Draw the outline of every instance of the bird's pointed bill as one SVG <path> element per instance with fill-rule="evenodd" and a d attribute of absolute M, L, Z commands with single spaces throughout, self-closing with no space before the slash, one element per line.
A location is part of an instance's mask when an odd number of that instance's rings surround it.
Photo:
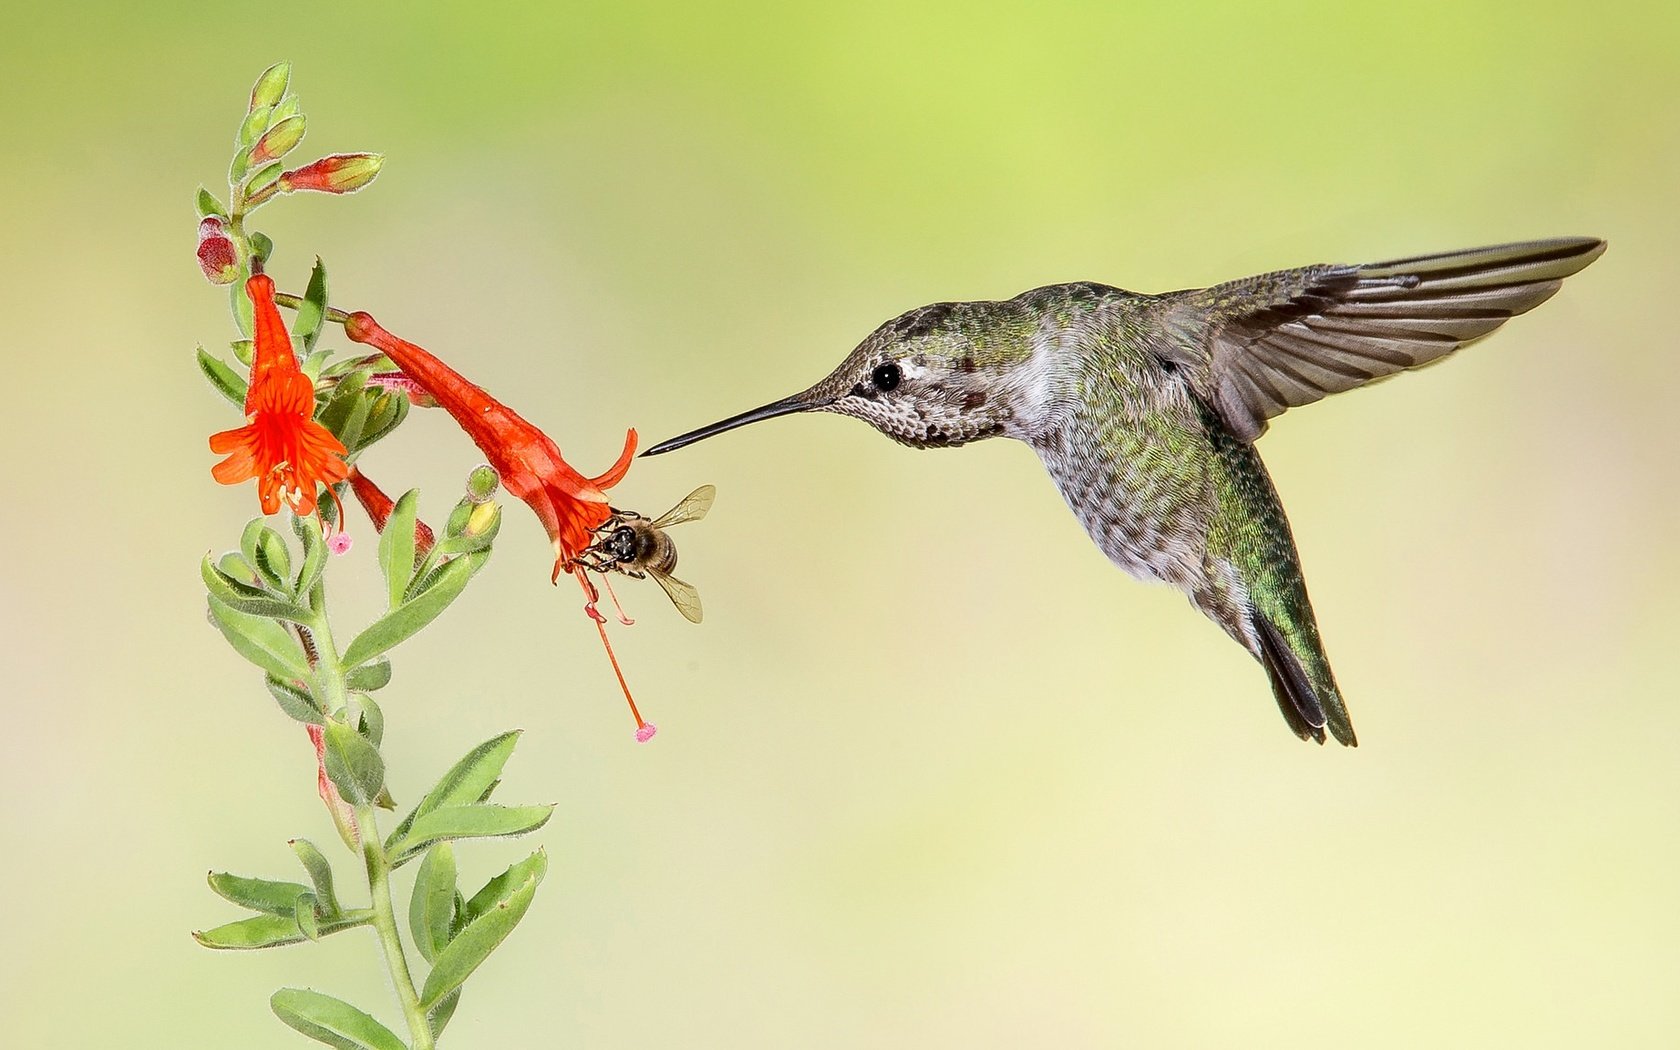
<path fill-rule="evenodd" d="M 659 443 L 642 452 L 643 456 L 655 455 L 674 450 L 720 433 L 762 420 L 822 407 L 820 402 L 812 400 L 808 394 L 799 394 L 782 399 Z"/>

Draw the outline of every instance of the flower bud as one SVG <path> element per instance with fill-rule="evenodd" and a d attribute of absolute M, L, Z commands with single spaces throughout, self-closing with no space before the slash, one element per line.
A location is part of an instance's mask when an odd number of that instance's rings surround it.
<path fill-rule="evenodd" d="M 355 154 L 330 155 L 298 169 L 282 173 L 279 180 L 280 192 L 287 193 L 301 190 L 341 194 L 358 190 L 370 183 L 377 175 L 383 162 L 383 155 L 359 153 Z"/>
<path fill-rule="evenodd" d="M 284 96 L 288 85 L 291 68 L 289 62 L 280 62 L 271 66 L 260 75 L 253 88 L 249 106 L 249 111 L 278 104 Z"/>
<path fill-rule="evenodd" d="M 306 131 L 306 118 L 300 114 L 288 118 L 270 127 L 251 149 L 247 162 L 248 168 L 254 168 L 287 154 L 300 143 Z"/>
<path fill-rule="evenodd" d="M 491 500 L 500 485 L 500 476 L 494 467 L 488 464 L 481 464 L 470 472 L 467 481 L 467 498 L 477 505 Z"/>
<path fill-rule="evenodd" d="M 236 244 L 227 233 L 221 220 L 213 216 L 204 218 L 199 225 L 197 255 L 202 270 L 207 279 L 213 284 L 224 285 L 234 282 L 239 274 L 238 250 Z"/>

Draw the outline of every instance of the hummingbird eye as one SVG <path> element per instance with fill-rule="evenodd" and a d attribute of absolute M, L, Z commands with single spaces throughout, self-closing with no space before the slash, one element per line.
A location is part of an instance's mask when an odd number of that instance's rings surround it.
<path fill-rule="evenodd" d="M 896 363 L 886 362 L 875 367 L 871 374 L 871 381 L 877 389 L 884 392 L 893 390 L 899 385 L 901 378 L 899 369 Z"/>

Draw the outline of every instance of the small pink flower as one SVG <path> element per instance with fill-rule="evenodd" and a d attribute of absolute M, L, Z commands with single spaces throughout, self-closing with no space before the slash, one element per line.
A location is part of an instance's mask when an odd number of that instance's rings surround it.
<path fill-rule="evenodd" d="M 635 737 L 638 743 L 644 743 L 652 739 L 657 732 L 657 726 L 653 723 L 649 722 L 645 722 L 635 731 Z"/>
<path fill-rule="evenodd" d="M 348 553 L 351 549 L 353 544 L 352 538 L 348 533 L 340 531 L 335 533 L 327 539 L 327 545 L 330 552 L 337 557 Z"/>

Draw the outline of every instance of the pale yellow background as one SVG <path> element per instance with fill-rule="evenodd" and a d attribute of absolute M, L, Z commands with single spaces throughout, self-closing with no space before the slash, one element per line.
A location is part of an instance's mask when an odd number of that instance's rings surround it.
<path fill-rule="evenodd" d="M 651 442 L 805 386 L 886 316 L 935 299 L 1004 297 L 1036 284 L 1086 278 L 1156 291 L 1312 261 L 1358 261 L 1549 235 L 1602 234 L 1611 251 L 1550 303 L 1444 367 L 1290 414 L 1262 443 L 1294 521 L 1321 622 L 1364 745 L 1357 752 L 1299 744 L 1282 724 L 1257 665 L 1171 592 L 1130 582 L 1089 545 L 1027 449 L 1003 442 L 917 454 L 837 417 L 781 420 L 636 467 L 615 497 L 655 513 L 703 481 L 719 486 L 714 515 L 677 537 L 709 615 L 691 628 L 647 584 L 622 588 L 640 623 L 615 637 L 659 739 L 640 748 L 573 588 L 550 589 L 542 532 L 516 504 L 492 564 L 428 638 L 400 649 L 386 704 L 393 791 L 408 803 L 467 745 L 513 725 L 528 730 L 502 789 L 507 801 L 557 801 L 556 818 L 531 841 L 462 849 L 475 882 L 542 842 L 555 864 L 525 924 L 470 985 L 445 1047 L 1675 1046 L 1680 1039 L 1680 807 L 1674 302 L 1680 279 L 1680 35 L 1672 4 L 1451 3 L 1298 6 L 650 4 L 472 9 L 446 5 L 18 5 L 0 36 L 0 356 L 5 365 L 0 775 L 0 1041 L 11 1047 L 302 1047 L 265 1005 L 282 983 L 341 994 L 401 1026 L 366 933 L 266 954 L 211 954 L 186 934 L 237 916 L 203 886 L 208 868 L 296 878 L 288 836 L 333 845 L 306 740 L 204 621 L 198 558 L 233 545 L 255 498 L 211 483 L 205 438 L 238 418 L 196 375 L 191 351 L 231 338 L 224 297 L 193 265 L 192 190 L 220 183 L 245 90 L 268 61 L 292 58 L 312 129 L 300 155 L 365 147 L 389 154 L 385 175 L 359 198 L 287 200 L 260 215 L 283 287 L 301 287 L 314 253 L 329 261 L 336 299 L 431 347 L 545 427 L 586 473 L 610 463 L 629 424 Z M 440 518 L 478 454 L 444 416 L 420 413 L 366 468 Z M 333 577 L 345 631 L 374 612 L 373 543 L 367 527 Z"/>

